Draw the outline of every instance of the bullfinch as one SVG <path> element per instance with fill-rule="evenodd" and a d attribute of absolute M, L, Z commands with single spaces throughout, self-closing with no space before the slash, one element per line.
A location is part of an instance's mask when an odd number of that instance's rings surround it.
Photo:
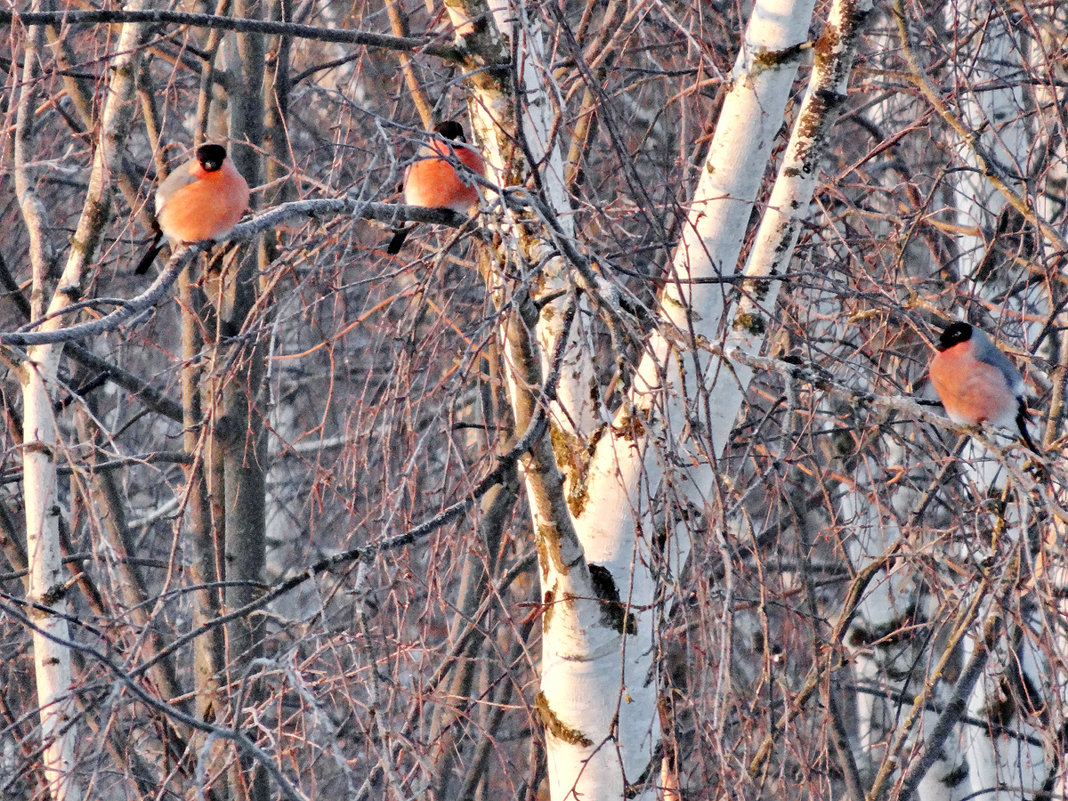
<path fill-rule="evenodd" d="M 403 196 L 406 204 L 420 207 L 450 209 L 459 213 L 468 213 L 479 201 L 476 183 L 471 177 L 460 174 L 454 167 L 454 159 L 473 172 L 484 178 L 485 170 L 483 159 L 477 151 L 466 143 L 463 127 L 457 121 L 447 121 L 436 126 L 434 132 L 438 135 L 422 148 L 405 174 Z M 412 226 L 397 231 L 386 249 L 389 254 L 398 254 Z"/>
<path fill-rule="evenodd" d="M 1014 365 L 995 345 L 985 332 L 965 322 L 954 322 L 943 331 L 935 347 L 937 351 L 930 365 L 930 378 L 949 418 L 955 422 L 971 425 L 987 422 L 1011 429 L 1015 424 L 1028 448 L 1039 453 L 1027 430 L 1028 415 L 1024 401 L 1024 384 L 1021 374 Z"/>
<path fill-rule="evenodd" d="M 155 203 L 159 230 L 151 248 L 136 268 L 137 275 L 146 272 L 161 248 L 161 239 L 166 236 L 173 243 L 189 243 L 216 239 L 230 232 L 247 209 L 249 202 L 249 187 L 228 156 L 225 148 L 218 144 L 204 144 L 197 148 L 195 158 L 175 169 L 157 189 Z"/>

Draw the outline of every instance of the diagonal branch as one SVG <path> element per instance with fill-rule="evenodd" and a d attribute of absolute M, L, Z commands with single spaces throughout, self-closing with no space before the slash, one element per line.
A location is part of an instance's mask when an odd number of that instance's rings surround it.
<path fill-rule="evenodd" d="M 196 243 L 175 253 L 155 281 L 141 294 L 125 302 L 120 308 L 100 319 L 62 329 L 40 332 L 0 332 L 0 345 L 27 346 L 75 341 L 108 333 L 131 320 L 146 315 L 172 286 L 183 268 L 199 254 L 208 250 L 216 244 L 248 242 L 260 234 L 290 220 L 302 218 L 323 219 L 347 213 L 365 219 L 391 222 L 400 219 L 459 227 L 467 222 L 469 218 L 446 209 L 433 209 L 382 203 L 369 203 L 353 198 L 295 201 L 275 207 L 237 226 L 226 236 L 216 241 Z"/>

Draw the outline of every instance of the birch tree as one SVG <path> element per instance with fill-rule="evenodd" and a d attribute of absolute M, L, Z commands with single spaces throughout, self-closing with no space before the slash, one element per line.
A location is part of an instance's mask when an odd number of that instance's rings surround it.
<path fill-rule="evenodd" d="M 731 275 L 742 246 L 742 238 L 807 34 L 812 4 L 756 2 L 725 101 L 656 314 L 657 323 L 640 359 L 627 400 L 591 440 L 579 441 L 554 457 L 546 447 L 531 455 L 524 468 L 538 546 L 547 609 L 538 710 L 546 727 L 551 791 L 555 798 L 652 793 L 659 734 L 656 716 L 655 617 L 658 581 L 678 573 L 689 549 L 683 527 L 671 534 L 666 561 L 651 547 L 663 522 L 654 515 L 666 461 L 675 460 L 684 498 L 698 510 L 707 504 L 712 488 L 712 465 L 719 459 L 748 383 L 745 366 L 724 377 L 701 350 L 722 339 L 728 304 L 721 287 L 704 281 Z M 778 184 L 778 219 L 768 216 L 750 274 L 764 279 L 777 267 L 773 252 L 789 253 L 796 235 L 789 211 L 811 196 L 811 183 L 793 186 L 803 170 L 812 175 L 825 130 L 828 100 L 844 89 L 855 27 L 869 9 L 836 7 L 808 104 L 800 113 L 789 162 Z M 532 148 L 531 161 L 546 165 L 545 202 L 558 216 L 564 212 L 551 189 L 560 182 L 559 159 L 544 150 L 552 132 L 538 115 L 551 103 L 535 68 L 543 62 L 539 28 L 514 9 L 496 9 L 498 34 L 518 47 L 528 116 L 522 139 Z M 515 417 L 520 426 L 531 420 L 531 399 L 522 398 L 522 387 L 538 386 L 543 376 L 533 370 L 530 341 L 552 345 L 565 337 L 554 322 L 575 315 L 558 304 L 543 304 L 532 336 L 509 325 L 505 338 L 512 350 L 508 361 Z M 497 142 L 517 125 L 499 111 L 514 109 L 506 86 L 480 87 L 469 107 L 486 141 Z M 765 328 L 759 308 L 751 304 L 732 322 L 750 351 Z M 588 368 L 567 375 L 567 344 L 561 344 L 563 387 L 578 381 L 565 397 L 583 399 Z M 579 433 L 566 420 L 581 419 L 580 408 L 566 403 L 551 425 L 562 430 L 560 439 Z M 470 4 L 452 18 L 463 41 L 465 20 L 485 18 L 490 9 Z M 474 30 L 465 45 L 491 63 L 503 45 L 474 40 Z M 547 270 L 542 291 L 558 294 L 569 286 Z M 561 503 L 565 476 L 581 495 L 567 507 Z M 520 253 L 538 252 L 524 241 L 523 233 L 512 233 Z M 501 151 L 490 151 L 502 180 L 505 173 Z M 588 464 L 575 465 L 569 453 L 590 453 Z M 593 275 L 589 291 L 608 304 Z M 687 442 L 692 428 L 702 432 L 698 442 Z"/>
<path fill-rule="evenodd" d="M 29 571 L 26 589 L 27 615 L 33 640 L 34 664 L 44 752 L 42 761 L 43 775 L 53 799 L 81 798 L 79 783 L 73 772 L 78 731 L 71 692 L 73 688 L 66 588 L 60 554 L 59 515 L 56 505 L 56 460 L 60 447 L 51 402 L 59 382 L 58 367 L 62 345 L 30 346 L 18 372 L 22 392 L 26 551 Z M 48 209 L 38 193 L 34 182 L 33 115 L 39 98 L 40 64 L 44 42 L 44 27 L 37 28 L 24 51 L 21 93 L 17 105 L 13 157 L 13 171 L 19 205 L 33 244 L 30 250 L 33 273 L 31 313 L 42 331 L 55 330 L 61 326 L 64 310 L 78 298 L 87 267 L 92 263 L 111 204 L 111 170 L 121 157 L 117 147 L 117 135 L 128 127 L 141 33 L 140 25 L 124 25 L 118 43 L 124 55 L 115 61 L 108 99 L 100 115 L 100 134 L 94 154 L 83 210 L 63 269 L 56 269 L 61 256 L 49 239 Z"/>

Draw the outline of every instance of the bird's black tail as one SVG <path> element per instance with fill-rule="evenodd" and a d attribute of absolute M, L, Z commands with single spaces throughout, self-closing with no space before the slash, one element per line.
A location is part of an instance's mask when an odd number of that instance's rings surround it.
<path fill-rule="evenodd" d="M 1035 454 L 1041 455 L 1041 452 L 1032 439 L 1027 428 L 1027 422 L 1031 418 L 1023 402 L 1021 401 L 1016 419 L 1017 425 L 1025 445 Z"/>
<path fill-rule="evenodd" d="M 412 228 L 412 226 L 396 230 L 393 237 L 390 241 L 387 247 L 387 253 L 391 255 L 396 255 L 401 249 L 406 239 Z"/>
<path fill-rule="evenodd" d="M 149 249 L 144 255 L 135 269 L 135 274 L 140 275 L 146 273 L 163 247 L 162 241 L 163 237 L 162 231 L 157 230 L 155 236 Z"/>

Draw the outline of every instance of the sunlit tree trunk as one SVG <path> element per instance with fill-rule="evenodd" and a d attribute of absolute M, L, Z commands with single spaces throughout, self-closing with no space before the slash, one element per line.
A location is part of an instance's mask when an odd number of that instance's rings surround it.
<path fill-rule="evenodd" d="M 58 368 L 63 346 L 54 344 L 30 347 L 19 371 L 23 400 L 23 460 L 26 518 L 26 549 L 30 570 L 28 588 L 38 702 L 40 707 L 44 773 L 54 801 L 79 800 L 82 788 L 75 774 L 75 749 L 79 736 L 71 668 L 69 609 L 65 596 L 67 589 L 61 557 L 56 473 L 59 448 L 53 400 L 58 389 Z M 85 203 L 65 266 L 58 275 L 46 219 L 46 204 L 37 196 L 35 183 L 33 121 L 44 29 L 36 27 L 25 52 L 22 93 L 18 105 L 15 144 L 15 179 L 17 196 L 33 243 L 30 249 L 33 273 L 31 310 L 34 320 L 51 315 L 38 326 L 41 331 L 60 329 L 65 321 L 58 313 L 78 299 L 86 268 L 91 264 L 111 210 L 111 173 L 120 161 L 118 143 L 130 126 L 141 26 L 125 25 L 121 31 L 107 100 L 100 118 L 100 128 Z"/>
<path fill-rule="evenodd" d="M 757 3 L 696 192 L 660 307 L 659 324 L 639 366 L 628 404 L 600 429 L 588 465 L 569 463 L 558 447 L 555 460 L 541 447 L 527 461 L 525 479 L 537 534 L 546 608 L 543 623 L 542 681 L 537 706 L 547 733 L 550 787 L 553 797 L 615 797 L 634 792 L 652 795 L 661 767 L 652 760 L 660 738 L 657 705 L 655 603 L 664 568 L 652 540 L 657 533 L 653 507 L 668 452 L 684 472 L 691 502 L 699 509 L 712 490 L 712 463 L 722 452 L 745 393 L 747 373 L 718 373 L 706 346 L 721 339 L 720 328 L 729 308 L 723 286 L 701 281 L 734 273 L 744 232 L 802 53 L 812 13 L 811 2 Z M 796 239 L 797 211 L 811 196 L 830 95 L 843 92 L 857 24 L 867 9 L 844 14 L 839 7 L 827 49 L 820 57 L 820 85 L 801 114 L 786 179 L 779 184 L 780 219 L 770 220 L 760 236 L 765 250 L 753 260 L 752 273 L 762 278 L 783 267 Z M 505 332 L 508 368 L 519 433 L 535 415 L 529 388 L 539 386 L 559 333 L 535 318 L 516 315 Z M 510 20 L 498 19 L 499 29 L 522 41 L 520 72 L 527 108 L 544 111 L 549 105 L 535 68 L 540 62 L 539 31 L 516 12 Z M 506 177 L 505 149 L 494 143 L 509 110 L 506 94 L 482 92 L 470 106 L 501 176 Z M 758 348 L 765 328 L 759 322 L 765 310 L 750 303 L 736 321 L 745 348 Z M 677 572 L 689 549 L 681 536 L 671 543 L 670 571 Z M 686 447 L 686 431 L 703 430 L 712 448 Z M 545 142 L 536 114 L 530 114 L 525 142 Z M 556 161 L 549 153 L 546 195 L 553 197 Z M 557 500 L 565 475 L 571 484 L 566 507 Z M 574 383 L 565 358 L 561 387 Z M 585 288 L 596 296 L 597 282 L 584 275 Z M 463 15 L 452 19 L 463 37 Z"/>

